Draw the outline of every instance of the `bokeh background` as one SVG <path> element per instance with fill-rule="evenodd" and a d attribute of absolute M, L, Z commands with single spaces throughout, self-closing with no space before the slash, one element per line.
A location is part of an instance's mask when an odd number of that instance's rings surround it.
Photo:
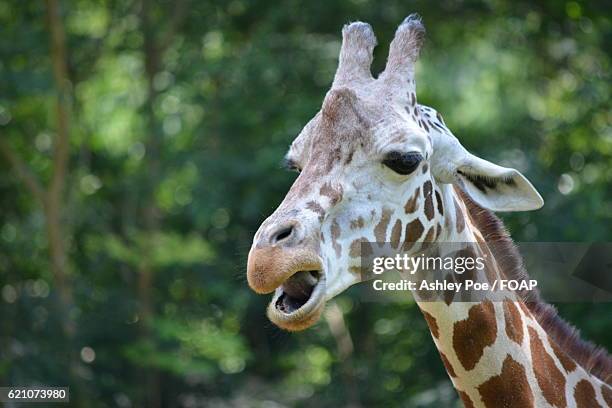
<path fill-rule="evenodd" d="M 292 139 L 318 109 L 335 71 L 342 24 L 359 19 L 372 23 L 379 39 L 373 71 L 380 72 L 395 28 L 409 12 L 420 12 L 428 30 L 426 45 L 417 69 L 418 101 L 436 107 L 466 147 L 484 158 L 522 170 L 545 197 L 546 206 L 538 212 L 502 215 L 516 240 L 597 242 L 611 240 L 612 123 L 611 92 L 612 11 L 610 1 L 431 1 L 315 0 L 307 1 L 116 0 L 0 1 L 0 385 L 42 385 L 71 386 L 72 407 L 269 407 L 360 406 L 459 407 L 420 313 L 413 303 L 366 303 L 360 299 L 358 286 L 339 296 L 318 326 L 297 335 L 279 331 L 264 316 L 268 297 L 254 295 L 244 282 L 246 256 L 254 230 L 281 200 L 296 175 L 280 170 L 279 162 Z M 562 314 L 590 339 L 612 349 L 611 304 L 559 304 Z"/>

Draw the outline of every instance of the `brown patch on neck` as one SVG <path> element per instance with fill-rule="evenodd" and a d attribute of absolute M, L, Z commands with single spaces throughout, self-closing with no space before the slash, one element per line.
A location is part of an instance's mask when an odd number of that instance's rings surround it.
<path fill-rule="evenodd" d="M 528 292 L 518 291 L 517 295 L 525 302 L 519 305 L 529 310 L 526 314 L 532 316 L 562 351 L 586 371 L 608 384 L 612 384 L 612 358 L 606 350 L 580 338 L 577 330 L 558 315 L 556 309 L 542 300 L 537 290 Z M 481 207 L 459 188 L 455 187 L 456 192 L 466 206 L 470 219 L 483 236 L 487 243 L 494 243 L 490 247 L 492 253 L 501 273 L 505 278 L 521 280 L 529 279 L 528 275 L 523 266 L 523 261 L 521 256 L 504 227 L 503 222 L 490 211 Z"/>
<path fill-rule="evenodd" d="M 386 242 L 386 233 L 392 212 L 391 210 L 387 209 L 383 209 L 380 221 L 374 228 L 374 234 L 377 242 L 382 243 Z"/>
<path fill-rule="evenodd" d="M 505 330 L 508 337 L 515 342 L 521 346 L 523 339 L 524 336 L 522 320 L 519 310 L 514 301 L 504 300 L 503 304 L 504 312 L 504 316 L 506 325 Z"/>
<path fill-rule="evenodd" d="M 606 384 L 602 384 L 601 386 L 601 390 L 603 398 L 607 405 L 612 407 L 612 388 Z"/>
<path fill-rule="evenodd" d="M 452 365 L 444 353 L 440 352 L 439 352 L 441 359 L 446 370 L 450 377 L 456 378 L 457 376 Z"/>
<path fill-rule="evenodd" d="M 436 189 L 435 194 L 437 204 L 437 208 L 440 215 L 444 215 L 444 209 L 443 205 L 442 198 L 439 191 L 437 190 Z"/>
<path fill-rule="evenodd" d="M 442 298 L 446 305 L 448 306 L 454 301 L 455 297 L 456 294 L 454 290 L 449 289 L 442 291 Z M 447 282 L 455 282 L 455 276 L 457 276 L 455 273 L 449 272 L 446 276 L 444 280 Z"/>
<path fill-rule="evenodd" d="M 505 358 L 500 374 L 491 378 L 477 387 L 486 408 L 521 408 L 534 407 L 534 398 L 523 366 L 509 355 Z"/>
<path fill-rule="evenodd" d="M 417 218 L 412 221 L 406 225 L 406 230 L 403 248 L 404 252 L 405 251 L 409 250 L 423 233 L 424 229 L 423 225 L 418 218 Z"/>
<path fill-rule="evenodd" d="M 494 343 L 497 337 L 497 326 L 494 307 L 492 301 L 486 300 L 470 308 L 468 314 L 468 318 L 454 323 L 453 330 L 453 347 L 459 360 L 463 366 L 468 371 L 474 369 L 476 365 L 484 353 L 484 349 Z"/>
<path fill-rule="evenodd" d="M 536 330 L 531 327 L 528 328 L 530 340 L 531 355 L 533 363 L 533 367 L 536 378 L 544 397 L 550 404 L 560 408 L 566 407 L 567 403 L 564 390 L 566 385 L 565 377 L 557 367 L 552 358 L 546 350 Z"/>
<path fill-rule="evenodd" d="M 464 404 L 464 407 L 467 408 L 475 408 L 474 404 L 473 403 L 468 394 L 462 391 L 458 391 L 458 393 L 460 397 Z"/>
<path fill-rule="evenodd" d="M 561 350 L 554 340 L 549 336 L 549 343 L 552 348 L 554 353 L 564 368 L 568 373 L 572 372 L 577 366 L 575 362 L 567 356 L 565 352 Z"/>
<path fill-rule="evenodd" d="M 401 220 L 397 219 L 392 229 L 391 234 L 390 241 L 392 248 L 397 249 L 398 249 L 400 241 L 402 230 L 402 224 Z"/>
<path fill-rule="evenodd" d="M 597 402 L 596 397 L 595 391 L 592 385 L 587 381 L 583 379 L 576 384 L 574 391 L 574 400 L 575 398 L 577 408 L 602 408 L 600 404 Z"/>
<path fill-rule="evenodd" d="M 432 194 L 433 189 L 431 181 L 428 180 L 424 183 L 423 188 L 425 204 L 424 205 L 424 211 L 426 216 L 428 220 L 432 220 L 434 216 L 434 208 Z"/>
<path fill-rule="evenodd" d="M 404 207 L 405 211 L 406 214 L 410 214 L 415 212 L 416 210 L 416 206 L 418 198 L 420 194 L 420 187 L 418 187 L 415 192 L 412 196 L 406 203 Z"/>
<path fill-rule="evenodd" d="M 439 336 L 439 328 L 437 324 L 437 322 L 434 316 L 423 310 L 422 311 L 428 326 L 433 336 L 437 339 Z"/>
<path fill-rule="evenodd" d="M 435 226 L 432 226 L 428 231 L 424 239 L 424 242 L 433 242 L 435 237 Z"/>

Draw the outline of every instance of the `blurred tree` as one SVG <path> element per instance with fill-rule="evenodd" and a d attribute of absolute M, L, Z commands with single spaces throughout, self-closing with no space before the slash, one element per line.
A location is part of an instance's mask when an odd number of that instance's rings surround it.
<path fill-rule="evenodd" d="M 51 62 L 55 89 L 55 133 L 52 145 L 53 153 L 50 180 L 46 188 L 7 140 L 0 140 L 0 151 L 32 195 L 33 200 L 42 207 L 45 219 L 45 225 L 49 254 L 49 260 L 52 272 L 54 287 L 58 294 L 59 307 L 55 308 L 56 313 L 65 317 L 61 321 L 64 339 L 60 348 L 68 359 L 65 363 L 69 366 L 72 382 L 79 384 L 75 360 L 79 356 L 74 350 L 75 323 L 71 318 L 74 305 L 72 285 L 70 281 L 69 263 L 65 243 L 70 232 L 65 231 L 63 218 L 65 217 L 65 187 L 68 168 L 70 133 L 70 104 L 72 100 L 70 82 L 67 69 L 66 45 L 64 27 L 57 0 L 47 0 L 46 5 L 47 22 L 50 35 Z"/>

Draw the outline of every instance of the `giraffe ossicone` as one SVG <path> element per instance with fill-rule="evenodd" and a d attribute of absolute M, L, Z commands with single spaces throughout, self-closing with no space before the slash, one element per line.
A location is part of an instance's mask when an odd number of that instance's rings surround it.
<path fill-rule="evenodd" d="M 469 153 L 449 130 L 438 112 L 417 102 L 414 69 L 426 32 L 419 16 L 411 15 L 399 26 L 391 44 L 385 70 L 375 79 L 370 71 L 376 39 L 370 25 L 358 21 L 343 27 L 338 69 L 321 108 L 292 143 L 286 157 L 287 166 L 300 173 L 276 212 L 266 219 L 255 234 L 247 265 L 247 280 L 254 292 L 273 293 L 267 312 L 271 322 L 290 331 L 304 330 L 317 322 L 327 301 L 361 280 L 360 263 L 364 242 L 386 242 L 410 255 L 426 242 L 433 246 L 445 242 L 478 243 L 475 250 L 490 252 L 489 264 L 479 280 L 521 273 L 519 256 L 498 219 L 490 211 L 525 211 L 539 209 L 544 201 L 532 185 L 518 170 L 500 166 Z M 584 406 L 581 401 L 590 398 L 602 407 L 609 406 L 612 392 L 605 382 L 612 380 L 612 362 L 606 352 L 576 339 L 570 327 L 559 319 L 551 308 L 536 299 L 532 305 L 525 302 L 520 293 L 513 293 L 503 302 L 456 302 L 451 298 L 443 302 L 418 302 L 450 376 L 466 406 Z M 502 241 L 502 250 L 487 247 L 487 240 Z"/>

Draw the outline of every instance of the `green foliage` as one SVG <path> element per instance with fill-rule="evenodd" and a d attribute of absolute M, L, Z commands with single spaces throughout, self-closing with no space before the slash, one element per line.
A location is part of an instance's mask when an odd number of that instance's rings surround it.
<path fill-rule="evenodd" d="M 265 319 L 266 299 L 249 292 L 244 277 L 247 250 L 257 226 L 279 203 L 295 177 L 280 170 L 279 163 L 290 141 L 319 108 L 335 70 L 342 24 L 359 18 L 373 24 L 379 40 L 373 71 L 381 71 L 393 32 L 403 17 L 415 10 L 422 14 L 429 34 L 417 71 L 418 101 L 435 107 L 468 149 L 485 158 L 523 171 L 543 195 L 547 205 L 539 212 L 503 215 L 515 240 L 605 241 L 610 239 L 612 206 L 612 114 L 610 110 L 612 11 L 607 1 L 572 2 L 488 1 L 453 2 L 344 0 L 288 1 L 191 1 L 180 12 L 181 1 L 77 1 L 61 3 L 68 58 L 70 155 L 61 215 L 73 304 L 65 311 L 50 260 L 46 212 L 2 155 L 0 161 L 0 385 L 71 385 L 79 406 L 248 406 L 341 406 L 455 407 L 459 406 L 419 310 L 411 302 L 382 304 L 363 301 L 358 286 L 337 298 L 354 348 L 343 358 L 326 319 L 304 334 L 281 333 Z M 45 2 L 0 2 L 0 137 L 27 165 L 45 187 L 53 176 L 58 113 Z M 608 304 L 563 304 L 560 311 L 590 339 L 612 350 L 612 322 Z M 66 320 L 75 324 L 75 335 L 67 337 L 62 328 Z"/>
<path fill-rule="evenodd" d="M 185 266 L 209 263 L 215 256 L 209 242 L 196 235 L 180 235 L 176 233 L 164 233 L 159 230 L 146 235 L 138 232 L 129 233 L 125 236 L 126 242 L 114 235 L 91 237 L 87 246 L 91 254 L 102 253 L 113 259 L 130 266 L 137 266 L 145 262 L 156 268 L 161 268 L 171 266 Z"/>
<path fill-rule="evenodd" d="M 139 366 L 159 368 L 177 375 L 192 375 L 196 374 L 213 379 L 219 369 L 224 374 L 233 374 L 244 370 L 245 365 L 249 352 L 245 345 L 242 337 L 238 336 L 238 322 L 236 318 L 226 318 L 221 327 L 217 327 L 213 322 L 207 320 L 197 321 L 180 321 L 175 318 L 158 318 L 152 324 L 154 334 L 127 346 L 124 351 L 125 356 Z"/>

